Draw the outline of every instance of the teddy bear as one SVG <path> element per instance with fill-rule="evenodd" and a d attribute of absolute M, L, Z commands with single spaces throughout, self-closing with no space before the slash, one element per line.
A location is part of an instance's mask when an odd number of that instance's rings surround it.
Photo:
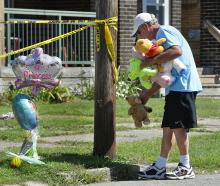
<path fill-rule="evenodd" d="M 130 96 L 126 97 L 127 102 L 131 105 L 131 106 L 128 111 L 128 115 L 131 115 L 134 121 L 135 127 L 138 128 L 142 127 L 143 124 L 150 124 L 150 119 L 149 121 L 148 113 L 152 112 L 152 108 L 147 106 L 144 106 L 142 103 L 142 102 L 138 96 Z"/>
<path fill-rule="evenodd" d="M 171 75 L 171 69 L 174 67 L 179 75 L 185 74 L 187 73 L 186 68 L 186 67 L 179 59 L 175 59 L 170 61 L 169 61 L 162 64 L 151 67 L 152 68 L 156 68 L 158 73 L 153 76 L 149 76 L 148 74 L 143 71 L 142 72 L 139 76 L 141 82 L 147 81 L 148 83 L 149 85 L 149 80 L 151 82 L 157 82 L 161 87 L 165 87 L 171 84 L 175 79 L 175 77 Z M 147 57 L 150 58 L 155 56 L 163 52 L 164 50 L 163 46 L 160 46 L 167 41 L 166 40 L 165 38 L 161 38 L 154 43 L 147 39 L 138 39 L 134 48 L 134 52 L 135 51 L 140 53 L 137 55 L 143 54 Z M 151 88 L 148 84 L 148 87 L 145 86 L 145 88 Z"/>

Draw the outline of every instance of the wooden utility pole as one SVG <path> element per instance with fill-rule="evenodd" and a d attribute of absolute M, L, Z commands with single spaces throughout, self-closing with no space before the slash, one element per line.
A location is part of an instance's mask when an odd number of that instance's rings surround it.
<path fill-rule="evenodd" d="M 109 157 L 110 159 L 114 159 L 116 154 L 115 143 L 115 112 L 116 92 L 115 85 L 113 79 L 113 73 L 112 66 L 106 47 L 105 43 L 104 30 L 104 24 L 100 24 L 100 50 L 96 53 L 95 76 L 95 115 L 94 138 L 94 147 L 93 154 L 104 157 L 105 156 Z M 118 16 L 118 0 L 96 0 L 96 10 L 97 16 L 96 16 L 98 20 L 104 19 L 116 16 Z M 115 45 L 115 51 L 117 55 L 117 32 L 112 33 L 113 41 Z"/>

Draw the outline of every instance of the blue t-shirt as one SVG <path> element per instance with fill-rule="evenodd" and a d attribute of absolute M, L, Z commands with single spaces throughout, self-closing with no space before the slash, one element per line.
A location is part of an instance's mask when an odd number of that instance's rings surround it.
<path fill-rule="evenodd" d="M 202 91 L 202 86 L 197 70 L 193 56 L 193 55 L 188 43 L 179 31 L 175 28 L 171 26 L 167 25 L 161 25 L 156 35 L 156 40 L 157 40 L 161 38 L 166 38 L 166 42 L 163 45 L 164 48 L 167 49 L 173 46 L 178 46 L 180 47 L 182 51 L 182 55 L 178 58 L 181 62 L 185 64 L 186 68 L 187 68 L 184 74 L 178 74 L 176 70 L 173 68 L 171 72 L 172 75 L 176 78 L 174 82 L 169 86 L 166 89 L 166 95 L 171 91 L 187 92 L 191 92 L 198 91 L 196 92 Z"/>

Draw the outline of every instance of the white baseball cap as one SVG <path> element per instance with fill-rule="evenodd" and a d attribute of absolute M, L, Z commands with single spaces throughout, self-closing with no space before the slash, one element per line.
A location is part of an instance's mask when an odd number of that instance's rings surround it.
<path fill-rule="evenodd" d="M 141 13 L 137 15 L 134 19 L 134 22 L 132 35 L 133 38 L 136 33 L 140 25 L 141 25 L 146 22 L 157 22 L 157 19 L 156 19 L 154 14 L 146 13 Z"/>

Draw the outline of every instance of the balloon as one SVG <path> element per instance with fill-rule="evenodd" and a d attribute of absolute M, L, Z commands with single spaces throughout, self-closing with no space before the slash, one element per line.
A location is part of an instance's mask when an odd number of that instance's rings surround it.
<path fill-rule="evenodd" d="M 21 159 L 17 156 L 16 156 L 12 158 L 10 165 L 12 168 L 17 168 L 21 166 Z"/>
<path fill-rule="evenodd" d="M 40 89 L 40 87 L 43 87 L 47 89 L 51 89 L 59 85 L 60 84 L 60 80 L 56 79 L 52 80 L 41 80 L 37 79 L 29 80 L 24 80 L 18 79 L 15 81 L 15 85 L 17 89 L 19 89 L 30 86 L 33 86 L 32 92 L 32 96 L 36 96 L 38 92 Z"/>
<path fill-rule="evenodd" d="M 22 128 L 27 130 L 31 130 L 37 127 L 38 125 L 38 117 L 35 104 L 31 101 L 30 97 L 24 94 L 17 94 L 13 100 L 12 103 L 12 109 L 15 116 L 15 117 Z"/>
<path fill-rule="evenodd" d="M 32 164 L 41 165 L 45 164 L 45 163 L 37 159 L 22 155 L 18 155 L 12 152 L 6 152 L 8 156 L 13 157 L 17 157 L 24 161 L 29 163 Z"/>
<path fill-rule="evenodd" d="M 18 89 L 30 86 L 34 86 L 33 87 L 32 95 L 35 96 L 41 87 L 47 88 L 49 89 L 54 88 L 54 87 L 59 85 L 60 81 L 57 78 L 61 75 L 62 71 L 62 66 L 61 59 L 55 56 L 50 56 L 46 54 L 43 53 L 43 49 L 41 48 L 36 48 L 30 51 L 32 52 L 27 56 L 20 56 L 11 62 L 12 69 L 17 79 L 15 83 L 16 88 Z"/>

